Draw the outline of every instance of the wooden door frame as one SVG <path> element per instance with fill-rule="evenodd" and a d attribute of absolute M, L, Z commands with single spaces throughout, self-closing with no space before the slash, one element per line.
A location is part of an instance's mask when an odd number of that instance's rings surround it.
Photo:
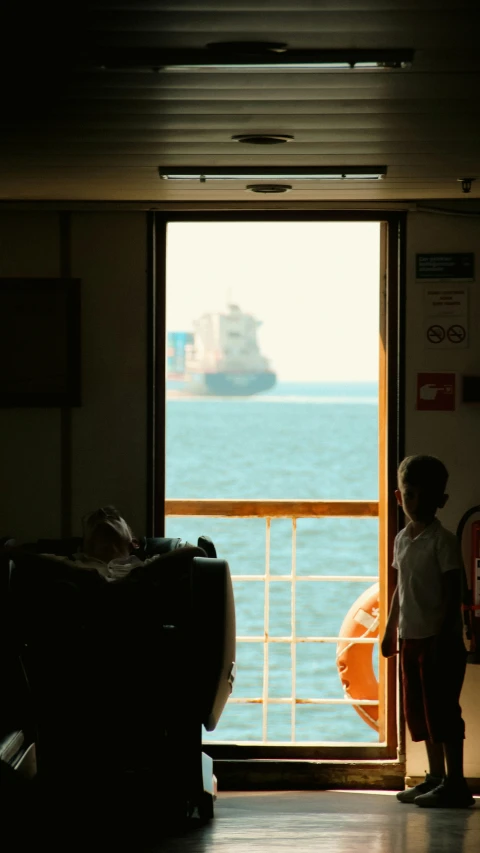
<path fill-rule="evenodd" d="M 169 222 L 244 221 L 310 221 L 359 222 L 373 221 L 381 223 L 381 250 L 385 278 L 381 283 L 380 332 L 380 380 L 379 415 L 381 419 L 381 399 L 385 417 L 379 431 L 379 499 L 381 506 L 379 521 L 380 599 L 383 626 L 396 581 L 391 564 L 394 538 L 398 528 L 398 513 L 394 493 L 398 463 L 403 454 L 404 440 L 404 403 L 405 255 L 406 212 L 400 211 L 374 210 L 301 210 L 279 209 L 246 210 L 241 208 L 228 210 L 176 211 L 153 212 L 148 214 L 148 294 L 147 321 L 149 425 L 147 459 L 147 514 L 149 535 L 162 536 L 165 531 L 165 405 L 166 395 L 165 352 L 166 328 L 166 250 L 167 226 Z M 285 759 L 311 762 L 349 760 L 368 762 L 372 760 L 401 761 L 403 756 L 403 724 L 397 709 L 397 660 L 391 659 L 380 666 L 380 688 L 385 698 L 384 743 L 372 745 L 319 746 L 207 744 L 206 748 L 215 759 L 229 762 L 238 760 L 261 761 L 267 758 L 283 764 Z"/>

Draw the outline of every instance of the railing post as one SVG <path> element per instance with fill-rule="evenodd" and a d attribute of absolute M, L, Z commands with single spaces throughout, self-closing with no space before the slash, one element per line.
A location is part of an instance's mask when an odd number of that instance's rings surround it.
<path fill-rule="evenodd" d="M 297 534 L 297 518 L 352 517 L 378 517 L 379 506 L 377 501 L 352 501 L 234 500 L 182 500 L 170 499 L 166 505 L 166 515 L 243 518 L 266 518 L 265 574 L 232 575 L 232 582 L 250 581 L 264 584 L 264 620 L 263 633 L 255 636 L 237 636 L 237 641 L 263 644 L 263 676 L 262 695 L 251 697 L 234 697 L 228 700 L 233 704 L 262 704 L 262 742 L 268 744 L 268 705 L 288 705 L 291 709 L 291 744 L 296 743 L 296 716 L 297 694 L 296 676 L 297 666 L 297 644 L 302 643 L 323 643 L 338 644 L 339 640 L 348 640 L 357 644 L 378 644 L 378 638 L 326 636 L 305 636 L 297 631 L 296 618 L 296 590 L 299 582 L 350 582 L 366 583 L 378 581 L 378 575 L 354 574 L 348 575 L 298 574 L 296 562 Z M 291 657 L 291 697 L 269 697 L 269 643 L 289 644 Z M 271 574 L 271 518 L 289 518 L 292 523 L 292 550 L 290 575 Z M 290 583 L 291 593 L 291 623 L 289 636 L 270 636 L 269 618 L 270 610 L 270 588 L 273 582 Z M 382 683 L 380 683 L 380 699 L 317 698 L 302 695 L 298 702 L 307 705 L 365 705 L 380 706 L 380 722 L 383 700 Z"/>
<path fill-rule="evenodd" d="M 267 742 L 268 724 L 268 704 L 269 682 L 269 602 L 270 580 L 270 551 L 271 529 L 271 519 L 266 517 L 266 550 L 265 573 L 264 596 L 264 661 L 263 686 L 262 741 Z"/>
<path fill-rule="evenodd" d="M 291 579 L 291 635 L 292 639 L 291 646 L 291 668 L 292 672 L 291 691 L 292 700 L 291 711 L 291 742 L 295 743 L 296 717 L 296 621 L 296 542 L 297 520 L 294 516 L 292 519 L 292 556 Z"/>

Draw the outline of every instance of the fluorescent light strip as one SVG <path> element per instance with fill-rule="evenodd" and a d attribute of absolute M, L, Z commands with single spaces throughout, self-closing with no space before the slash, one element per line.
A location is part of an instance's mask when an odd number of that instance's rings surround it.
<path fill-rule="evenodd" d="M 161 68 L 162 71 L 178 73 L 203 72 L 207 73 L 216 72 L 236 72 L 249 71 L 266 73 L 287 71 L 292 72 L 342 71 L 361 70 L 385 70 L 385 64 L 369 62 L 351 64 L 347 62 L 278 63 L 272 64 L 267 61 L 264 63 L 253 63 L 246 62 L 242 64 L 229 63 L 225 64 L 208 64 L 168 65 Z"/>
<path fill-rule="evenodd" d="M 207 171 L 191 173 L 159 170 L 160 177 L 165 180 L 190 181 L 199 181 L 203 183 L 207 181 L 263 181 L 292 180 L 305 181 L 318 180 L 327 181 L 350 180 L 380 180 L 386 175 L 386 167 L 382 167 L 375 170 L 364 172 L 360 169 L 353 172 L 347 170 L 335 172 L 292 172 L 260 173 L 246 172 L 242 174 L 224 172 L 212 173 Z"/>
<path fill-rule="evenodd" d="M 186 49 L 126 49 L 108 50 L 94 59 L 94 66 L 106 70 L 131 70 L 181 73 L 198 72 L 204 73 L 217 72 L 275 72 L 370 71 L 397 70 L 411 66 L 415 50 L 405 48 L 399 49 L 371 50 L 360 49 L 304 50 L 284 49 L 280 51 L 259 46 L 243 45 L 238 43 L 211 45 L 207 48 L 190 50 Z"/>

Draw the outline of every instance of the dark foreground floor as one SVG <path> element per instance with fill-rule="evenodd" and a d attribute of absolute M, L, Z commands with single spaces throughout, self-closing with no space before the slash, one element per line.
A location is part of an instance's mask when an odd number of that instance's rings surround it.
<path fill-rule="evenodd" d="M 397 803 L 394 793 L 317 791 L 313 792 L 225 792 L 220 794 L 216 806 L 216 818 L 209 824 L 181 836 L 168 839 L 148 849 L 170 853 L 271 853 L 376 853 L 480 853 L 480 798 L 476 797 L 476 806 L 468 810 L 429 810 Z"/>
<path fill-rule="evenodd" d="M 411 853 L 480 853 L 480 797 L 476 798 L 475 807 L 467 810 L 421 809 L 414 805 L 403 805 L 397 802 L 394 792 L 326 791 L 264 792 L 221 792 L 216 804 L 214 820 L 204 825 L 193 819 L 186 830 L 168 829 L 155 796 L 148 802 L 142 801 L 143 817 L 132 806 L 131 798 L 127 797 L 120 808 L 118 800 L 109 804 L 103 796 L 95 811 L 87 794 L 82 812 L 75 803 L 68 809 L 70 799 L 68 789 L 62 806 L 57 797 L 44 798 L 40 809 L 24 808 L 15 814 L 9 809 L 2 809 L 2 853 L 33 853 L 38 850 L 54 853 L 274 853 Z"/>

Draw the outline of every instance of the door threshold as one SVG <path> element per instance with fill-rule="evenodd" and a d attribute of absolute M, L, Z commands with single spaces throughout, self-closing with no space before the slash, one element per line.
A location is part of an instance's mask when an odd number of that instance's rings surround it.
<path fill-rule="evenodd" d="M 405 762 L 392 759 L 355 760 L 347 759 L 335 761 L 329 760 L 265 759 L 214 760 L 214 770 L 220 790 L 306 790 L 340 788 L 361 789 L 365 790 L 379 788 L 391 790 L 403 790 L 405 783 Z"/>

